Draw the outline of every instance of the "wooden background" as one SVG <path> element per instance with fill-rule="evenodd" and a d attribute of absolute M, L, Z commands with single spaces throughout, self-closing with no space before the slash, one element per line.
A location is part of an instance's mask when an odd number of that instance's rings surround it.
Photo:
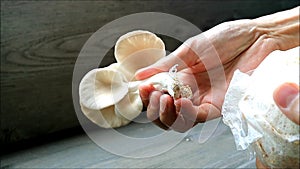
<path fill-rule="evenodd" d="M 215 1 L 203 1 L 198 1 L 1 1 L 1 128 L 0 133 L 1 145 L 12 145 L 16 142 L 23 140 L 44 136 L 48 134 L 67 129 L 78 128 L 79 124 L 72 104 L 72 76 L 74 64 L 81 48 L 90 35 L 109 22 L 126 15 L 134 13 L 150 11 L 167 13 L 179 16 L 191 22 L 204 31 L 222 22 L 242 18 L 252 18 L 297 6 L 299 1 L 274 0 L 260 1 L 225 1 L 221 0 Z M 102 64 L 107 64 L 114 61 L 110 51 L 107 61 Z"/>

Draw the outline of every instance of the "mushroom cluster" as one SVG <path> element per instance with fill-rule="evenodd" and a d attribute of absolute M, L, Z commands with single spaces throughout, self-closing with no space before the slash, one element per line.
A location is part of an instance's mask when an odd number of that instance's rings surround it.
<path fill-rule="evenodd" d="M 176 64 L 171 68 L 169 72 L 165 72 L 157 74 L 143 81 L 137 81 L 134 77 L 135 72 L 139 69 L 151 65 L 166 55 L 165 46 L 162 40 L 154 34 L 148 31 L 139 30 L 128 33 L 120 37 L 116 42 L 114 54 L 117 62 L 103 68 L 97 68 L 90 71 L 84 76 L 79 85 L 79 93 L 81 109 L 84 114 L 93 122 L 101 127 L 108 128 L 113 128 L 123 126 L 127 124 L 135 118 L 142 112 L 143 104 L 139 94 L 138 86 L 142 83 L 152 83 L 156 89 L 167 91 L 172 96 L 176 99 L 180 97 L 191 98 L 192 94 L 191 88 L 187 85 L 183 85 L 178 79 L 176 75 Z"/>

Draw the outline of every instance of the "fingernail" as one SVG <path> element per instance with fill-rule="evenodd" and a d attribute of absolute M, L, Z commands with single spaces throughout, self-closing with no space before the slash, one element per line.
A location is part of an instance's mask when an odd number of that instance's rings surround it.
<path fill-rule="evenodd" d="M 291 84 L 287 83 L 282 85 L 281 85 L 277 90 L 274 98 L 278 105 L 279 106 L 282 108 L 287 108 L 288 106 L 294 104 L 291 102 L 295 102 L 296 98 L 299 97 L 299 90 L 296 85 Z"/>

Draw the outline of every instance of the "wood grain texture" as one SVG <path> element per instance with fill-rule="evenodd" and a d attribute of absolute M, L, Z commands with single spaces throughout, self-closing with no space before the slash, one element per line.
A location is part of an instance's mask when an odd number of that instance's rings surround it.
<path fill-rule="evenodd" d="M 1 129 L 0 133 L 1 143 L 9 143 L 50 133 L 79 125 L 73 108 L 71 88 L 73 68 L 80 49 L 89 37 L 97 30 L 110 21 L 129 14 L 148 11 L 155 11 L 173 14 L 188 20 L 196 25 L 201 29 L 205 30 L 222 22 L 242 18 L 252 18 L 297 6 L 298 1 L 282 1 L 226 1 L 183 1 L 1 1 Z M 110 51 L 102 64 L 106 65 L 115 61 Z"/>
<path fill-rule="evenodd" d="M 94 143 L 85 135 L 79 135 L 52 143 L 13 154 L 2 156 L 2 167 L 5 168 L 255 168 L 255 161 L 250 159 L 250 154 L 246 151 L 237 151 L 234 144 L 233 138 L 228 127 L 221 123 L 220 124 L 212 136 L 207 142 L 200 144 L 196 141 L 203 126 L 199 125 L 192 130 L 182 141 L 173 148 L 166 152 L 158 155 L 146 158 L 128 158 L 116 155 L 99 147 Z M 155 127 L 149 124 L 141 125 L 132 122 L 131 124 L 122 128 L 124 134 L 130 137 L 141 137 L 145 136 L 145 133 L 152 133 L 154 136 L 158 134 L 153 134 Z M 135 150 L 132 154 L 146 151 L 146 148 Z M 162 145 L 154 145 L 158 147 L 166 145 L 169 142 L 163 142 Z M 112 140 L 112 144 L 117 147 L 126 146 L 125 145 L 115 145 Z M 101 130 L 97 132 L 102 132 Z"/>

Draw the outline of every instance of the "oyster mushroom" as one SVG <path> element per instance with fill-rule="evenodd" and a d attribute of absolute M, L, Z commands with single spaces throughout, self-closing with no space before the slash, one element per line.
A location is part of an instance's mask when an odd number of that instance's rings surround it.
<path fill-rule="evenodd" d="M 128 93 L 128 89 L 126 86 L 127 82 L 125 78 L 121 73 L 117 72 L 117 65 L 116 63 L 107 67 L 98 69 L 94 69 L 89 72 L 85 75 L 81 81 L 79 88 L 79 92 L 81 104 L 86 107 L 97 110 L 110 106 L 118 102 Z M 113 84 L 115 95 L 120 97 L 113 98 L 112 90 L 111 87 Z"/>
<path fill-rule="evenodd" d="M 138 30 L 137 31 L 133 31 L 126 34 L 120 37 L 116 42 L 114 54 L 117 61 L 120 65 L 119 69 L 128 80 L 131 81 L 135 80 L 134 77 L 134 73 L 139 69 L 150 65 L 154 63 L 166 55 L 164 42 L 154 34 L 148 31 Z"/>
<path fill-rule="evenodd" d="M 169 72 L 160 73 L 142 81 L 136 81 L 134 78 L 134 73 L 139 69 L 145 67 L 154 63 L 158 60 L 165 56 L 165 46 L 162 40 L 152 33 L 147 31 L 142 31 L 138 30 L 126 34 L 120 37 L 115 46 L 115 55 L 117 62 L 107 67 L 94 69 L 86 74 L 81 81 L 79 88 L 80 103 L 82 111 L 91 121 L 104 128 L 113 128 L 122 126 L 127 124 L 141 113 L 143 106 L 143 104 L 139 94 L 138 86 L 142 83 L 152 83 L 157 89 L 166 91 L 175 98 L 182 97 L 191 98 L 192 94 L 191 88 L 178 80 L 176 74 L 176 64 L 171 68 Z"/>

